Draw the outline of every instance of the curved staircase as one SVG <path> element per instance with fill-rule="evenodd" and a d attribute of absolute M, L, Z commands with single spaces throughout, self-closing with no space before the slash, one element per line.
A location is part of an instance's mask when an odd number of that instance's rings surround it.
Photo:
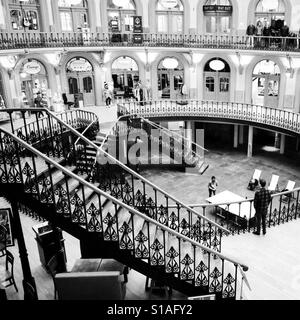
<path fill-rule="evenodd" d="M 34 215 L 48 220 L 80 240 L 83 258 L 100 257 L 111 257 L 153 279 L 161 281 L 167 285 L 189 296 L 211 294 L 216 294 L 217 298 L 235 299 L 238 291 L 238 270 L 241 265 L 246 271 L 248 266 L 221 254 L 221 242 L 222 234 L 228 232 L 224 228 L 200 214 L 157 187 L 115 159 L 108 153 L 102 151 L 112 163 L 101 165 L 97 163 L 94 151 L 99 149 L 97 145 L 105 143 L 104 135 L 97 135 L 97 129 L 93 125 L 95 119 L 87 120 L 84 125 L 78 127 L 84 135 L 80 134 L 71 123 L 69 117 L 63 120 L 50 112 L 43 110 L 46 115 L 43 119 L 37 119 L 30 131 L 28 125 L 10 132 L 0 128 L 0 193 L 10 202 L 16 201 L 15 195 L 18 194 L 17 203 L 25 210 L 30 210 Z M 39 129 L 44 122 L 44 132 Z M 176 210 L 169 209 L 175 204 Z"/>

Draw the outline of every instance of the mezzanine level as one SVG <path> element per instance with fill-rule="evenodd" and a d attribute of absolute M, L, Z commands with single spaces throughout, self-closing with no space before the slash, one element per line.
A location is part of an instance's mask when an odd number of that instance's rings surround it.
<path fill-rule="evenodd" d="M 193 34 L 163 34 L 143 33 L 139 34 L 125 33 L 84 33 L 80 32 L 68 33 L 27 32 L 17 32 L 15 33 L 0 33 L 0 50 L 34 49 L 39 48 L 66 48 L 83 47 L 87 48 L 98 47 L 128 47 L 171 48 L 210 49 L 264 51 L 281 52 L 300 52 L 300 36 L 296 35 L 293 37 L 279 37 L 263 36 L 231 35 Z"/>

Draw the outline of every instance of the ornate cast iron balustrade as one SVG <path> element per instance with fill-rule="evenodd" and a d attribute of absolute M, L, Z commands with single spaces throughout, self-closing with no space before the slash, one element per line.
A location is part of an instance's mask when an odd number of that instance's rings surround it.
<path fill-rule="evenodd" d="M 5 111 L 10 113 L 10 124 L 12 132 L 15 132 L 19 138 L 29 143 L 33 143 L 34 147 L 44 154 L 66 162 L 71 165 L 75 165 L 78 171 L 82 174 L 87 174 L 91 181 L 99 183 L 101 189 L 108 192 L 114 197 L 133 207 L 152 218 L 167 226 L 171 225 L 177 231 L 201 243 L 216 250 L 221 251 L 221 242 L 222 234 L 228 232 L 225 228 L 210 220 L 193 210 L 159 188 L 135 172 L 106 152 L 100 150 L 109 160 L 107 164 L 94 166 L 96 155 L 99 147 L 91 141 L 97 135 L 97 129 L 91 128 L 92 137 L 87 138 L 74 129 L 78 124 L 79 129 L 88 128 L 88 124 L 92 124 L 97 117 L 89 112 L 85 113 L 80 110 L 72 112 L 67 112 L 57 116 L 47 110 L 42 109 L 21 109 L 22 119 L 25 125 L 19 129 L 15 129 L 15 123 L 13 119 L 20 110 L 12 109 Z M 35 117 L 27 119 L 25 113 L 28 112 L 35 113 Z M 47 115 L 45 117 L 37 118 L 41 110 Z M 176 206 L 175 210 L 168 209 L 170 205 Z M 46 130 L 40 130 L 48 125 Z M 39 139 L 32 139 L 33 135 Z M 91 149 L 95 152 L 91 156 Z M 36 131 L 35 135 L 31 133 Z M 41 133 L 45 131 L 45 135 Z"/>
<path fill-rule="evenodd" d="M 87 173 L 90 181 L 100 183 L 99 187 L 124 203 L 133 207 L 151 218 L 196 241 L 221 252 L 221 239 L 223 234 L 228 233 L 226 229 L 193 210 L 149 181 L 144 178 L 115 158 L 103 147 L 110 135 L 108 134 L 104 140 L 100 149 L 93 143 L 85 139 L 81 138 L 84 148 L 82 159 L 84 163 L 83 167 L 80 167 L 81 172 Z M 92 148 L 96 152 L 107 158 L 108 162 L 105 164 L 100 164 L 96 158 L 88 160 L 88 156 L 86 156 L 86 147 Z M 115 135 L 115 138 L 119 138 L 120 133 L 127 135 L 129 128 L 117 122 L 115 127 L 112 128 L 111 133 Z M 170 206 L 174 206 L 177 208 L 170 210 Z"/>
<path fill-rule="evenodd" d="M 104 33 L 55 33 L 29 32 L 25 33 L 18 32 L 14 33 L 0 33 L 0 50 L 22 49 L 41 48 L 82 47 L 121 47 L 125 45 L 135 47 L 151 47 L 204 48 L 221 49 L 244 50 L 254 50 L 285 51 L 298 52 L 300 49 L 300 39 L 298 35 L 287 37 L 256 36 L 222 35 L 201 35 L 197 34 L 193 35 L 171 34 L 153 34 L 149 33 L 139 34 L 141 41 L 135 41 L 134 34 Z"/>
<path fill-rule="evenodd" d="M 31 205 L 39 204 L 40 212 L 35 215 L 43 215 L 43 208 L 51 209 L 51 221 L 65 221 L 64 224 L 75 225 L 81 229 L 83 233 L 96 233 L 102 237 L 102 242 L 116 244 L 119 250 L 127 253 L 131 260 L 130 267 L 135 268 L 133 259 L 138 260 L 143 259 L 152 268 L 157 271 L 157 276 L 171 282 L 173 287 L 184 292 L 188 286 L 200 294 L 216 294 L 218 298 L 229 299 L 235 299 L 237 294 L 238 276 L 237 269 L 241 265 L 246 272 L 247 267 L 239 262 L 217 252 L 188 237 L 176 227 L 172 229 L 172 224 L 166 225 L 147 215 L 140 212 L 90 183 L 86 181 L 86 175 L 82 174 L 56 162 L 8 131 L 0 128 L 0 186 L 2 194 L 9 198 L 14 196 L 10 193 L 17 189 L 19 193 L 19 202 L 29 196 Z"/>
<path fill-rule="evenodd" d="M 42 146 L 45 141 L 49 140 L 48 143 L 48 151 L 55 152 L 55 145 L 59 140 L 62 134 L 68 131 L 63 125 L 56 120 L 48 110 L 33 108 L 31 109 L 6 109 L 0 110 L 1 115 L 7 119 L 8 126 L 12 133 L 16 133 L 18 137 L 30 144 L 33 144 Z M 96 123 L 98 119 L 94 113 L 82 110 L 72 110 L 64 112 L 57 115 L 58 119 L 68 124 L 73 128 L 81 131 L 87 128 L 91 130 L 94 129 L 89 127 L 92 123 Z M 51 147 L 49 147 L 50 143 Z"/>
<path fill-rule="evenodd" d="M 172 100 L 162 100 L 158 101 L 151 101 L 145 102 L 141 105 L 136 102 L 125 102 L 119 105 L 119 115 L 126 115 L 134 117 L 155 118 L 164 118 L 169 119 L 174 118 L 178 119 L 182 118 L 187 119 L 200 118 L 221 121 L 225 121 L 233 123 L 245 123 L 255 126 L 266 127 L 276 131 L 295 135 L 300 133 L 300 114 L 284 110 L 261 106 L 241 103 L 221 102 L 189 100 L 188 104 L 184 105 Z"/>

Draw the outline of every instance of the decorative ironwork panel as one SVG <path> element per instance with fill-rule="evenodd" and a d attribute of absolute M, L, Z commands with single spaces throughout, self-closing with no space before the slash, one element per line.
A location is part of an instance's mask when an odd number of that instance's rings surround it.
<path fill-rule="evenodd" d="M 104 236 L 104 240 L 109 241 L 118 241 L 117 227 L 116 222 L 117 222 L 115 217 L 112 216 L 110 212 L 108 212 L 108 213 L 103 221 Z"/>
<path fill-rule="evenodd" d="M 208 268 L 204 262 L 202 260 L 198 266 L 197 266 L 195 270 L 199 273 L 198 274 L 195 281 L 195 285 L 201 287 L 207 287 L 209 283 L 208 280 L 208 273 L 207 275 Z"/>
<path fill-rule="evenodd" d="M 124 222 L 122 226 L 119 230 L 120 234 L 122 234 L 120 241 L 120 248 L 124 250 L 132 250 L 134 246 L 133 247 L 132 232 L 132 228 L 127 224 L 129 223 Z"/>
<path fill-rule="evenodd" d="M 87 211 L 87 216 L 89 217 L 88 222 L 88 231 L 91 232 L 102 232 L 101 219 L 100 210 L 98 210 L 94 204 L 95 203 L 92 203 Z"/>
<path fill-rule="evenodd" d="M 150 263 L 151 261 L 151 265 L 156 266 L 160 266 L 164 265 L 164 258 L 162 252 L 161 252 L 164 248 L 164 246 L 160 243 L 158 239 L 155 239 L 153 243 L 150 248 L 155 252 L 151 255 Z"/>
<path fill-rule="evenodd" d="M 235 290 L 235 283 L 236 281 L 234 277 L 229 273 L 225 279 L 224 279 L 223 283 L 225 284 L 225 289 L 224 287 L 222 296 L 224 299 L 235 298 L 236 293 Z"/>
<path fill-rule="evenodd" d="M 179 257 L 179 253 L 173 248 L 175 247 L 171 247 L 169 251 L 166 253 L 166 257 L 170 259 L 166 259 L 167 261 L 166 268 L 166 272 L 169 273 L 179 273 L 179 263 L 178 263 L 176 258 Z"/>
<path fill-rule="evenodd" d="M 85 209 L 85 205 L 81 199 L 78 194 L 79 190 L 75 190 L 75 192 L 73 196 L 70 201 L 71 205 L 71 216 L 72 222 L 77 223 L 81 225 L 85 225 L 86 224 Z"/>
<path fill-rule="evenodd" d="M 148 244 L 148 237 L 144 235 L 144 234 L 141 230 L 135 238 L 135 240 L 138 244 L 136 245 L 135 256 L 138 258 L 144 259 L 149 258 L 149 249 L 147 248 Z"/>
<path fill-rule="evenodd" d="M 194 278 L 194 272 L 191 266 L 193 266 L 194 261 L 187 253 L 186 255 L 182 261 L 181 262 L 182 265 L 184 265 L 184 267 L 181 271 L 180 278 L 183 280 L 193 280 Z"/>

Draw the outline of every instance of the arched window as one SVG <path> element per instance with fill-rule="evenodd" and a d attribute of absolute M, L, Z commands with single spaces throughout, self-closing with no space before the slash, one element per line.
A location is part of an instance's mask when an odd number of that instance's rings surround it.
<path fill-rule="evenodd" d="M 257 5 L 256 7 L 255 14 L 255 22 L 261 21 L 263 25 L 271 26 L 271 24 L 274 28 L 279 30 L 284 24 L 285 18 L 285 11 L 286 9 L 283 0 L 260 0 Z"/>
<path fill-rule="evenodd" d="M 133 31 L 133 18 L 136 14 L 136 6 L 133 0 L 107 0 L 107 8 L 108 22 L 108 26 L 109 32 L 119 32 L 124 33 Z"/>
<path fill-rule="evenodd" d="M 207 0 L 203 8 L 205 18 L 206 32 L 209 33 L 230 33 L 232 26 L 232 15 L 233 9 L 232 4 L 230 0 Z"/>
<path fill-rule="evenodd" d="M 16 0 L 9 0 L 9 13 L 11 29 L 15 31 L 34 31 L 39 30 L 40 26 L 39 27 L 40 6 L 38 0 L 30 0 L 26 1 Z"/>
<path fill-rule="evenodd" d="M 82 28 L 88 28 L 89 24 L 88 13 L 88 4 L 86 0 L 59 0 L 58 2 L 61 25 L 61 30 L 67 32 L 78 31 L 82 31 Z"/>
<path fill-rule="evenodd" d="M 170 1 L 166 0 L 158 0 L 156 7 L 157 31 L 159 33 L 164 33 L 175 34 L 184 32 L 184 7 L 181 0 Z"/>
<path fill-rule="evenodd" d="M 253 74 L 256 75 L 279 75 L 280 73 L 280 69 L 278 65 L 273 61 L 269 60 L 264 60 L 260 62 L 259 62 L 254 69 Z"/>

